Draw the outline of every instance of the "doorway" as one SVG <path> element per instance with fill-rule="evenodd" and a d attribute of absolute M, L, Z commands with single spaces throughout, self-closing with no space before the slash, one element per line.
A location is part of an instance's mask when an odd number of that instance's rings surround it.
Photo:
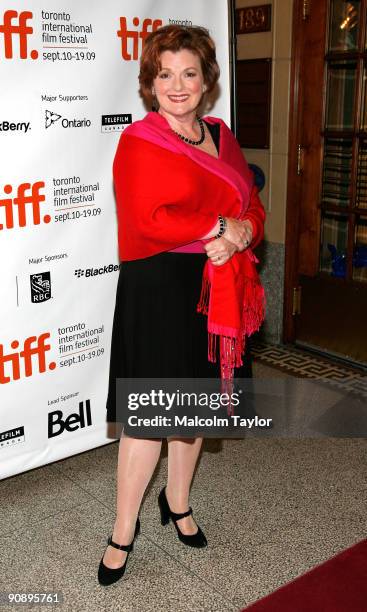
<path fill-rule="evenodd" d="M 294 0 L 292 79 L 286 236 L 286 256 L 284 314 L 284 341 L 367 367 L 367 76 L 366 28 L 367 0 Z"/>

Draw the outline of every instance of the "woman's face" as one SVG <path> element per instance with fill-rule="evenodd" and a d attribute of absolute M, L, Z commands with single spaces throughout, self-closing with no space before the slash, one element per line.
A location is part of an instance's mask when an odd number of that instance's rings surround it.
<path fill-rule="evenodd" d="M 187 49 L 183 49 L 177 52 L 164 51 L 160 57 L 162 67 L 157 76 L 153 82 L 153 90 L 160 106 L 160 111 L 163 115 L 168 114 L 179 118 L 196 111 L 203 94 L 204 81 L 199 57 Z"/>

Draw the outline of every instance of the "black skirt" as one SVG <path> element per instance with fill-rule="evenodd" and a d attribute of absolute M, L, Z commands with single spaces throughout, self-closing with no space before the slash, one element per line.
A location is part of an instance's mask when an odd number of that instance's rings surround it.
<path fill-rule="evenodd" d="M 116 423 L 116 378 L 205 378 L 220 377 L 219 364 L 208 362 L 207 317 L 196 310 L 201 291 L 203 267 L 207 258 L 206 254 L 176 253 L 167 252 L 143 259 L 125 262 L 121 264 L 117 289 L 112 333 L 109 383 L 107 403 L 107 421 Z M 247 339 L 243 365 L 235 371 L 236 378 L 252 378 L 251 339 Z"/>

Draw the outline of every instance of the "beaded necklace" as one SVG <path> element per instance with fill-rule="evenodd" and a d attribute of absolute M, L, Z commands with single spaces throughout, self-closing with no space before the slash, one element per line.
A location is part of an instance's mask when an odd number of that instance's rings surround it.
<path fill-rule="evenodd" d="M 203 120 L 199 117 L 197 117 L 197 120 L 199 124 L 201 133 L 200 139 L 197 141 L 195 141 L 179 133 L 174 130 L 173 131 L 177 136 L 185 142 L 189 144 L 197 146 L 203 143 L 205 139 L 205 132 Z"/>

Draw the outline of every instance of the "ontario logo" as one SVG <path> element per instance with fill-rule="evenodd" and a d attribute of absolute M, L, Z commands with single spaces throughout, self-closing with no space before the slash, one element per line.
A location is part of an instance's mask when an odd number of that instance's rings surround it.
<path fill-rule="evenodd" d="M 64 128 L 70 128 L 91 127 L 91 121 L 85 118 L 81 119 L 74 118 L 72 119 L 67 118 L 52 111 L 45 110 L 45 128 L 47 129 L 56 123 L 61 119 L 60 125 Z"/>
<path fill-rule="evenodd" d="M 38 181 L 34 183 L 22 183 L 16 187 L 16 195 L 13 196 L 13 186 L 7 183 L 3 189 L 5 195 L 10 197 L 0 197 L 0 231 L 6 229 L 12 229 L 16 227 L 24 227 L 28 225 L 40 225 L 42 221 L 47 224 L 51 222 L 51 215 L 45 214 L 41 219 L 41 203 L 45 201 L 45 196 L 40 192 L 45 186 L 44 181 Z"/>
<path fill-rule="evenodd" d="M 48 370 L 54 370 L 56 367 L 56 363 L 52 361 L 47 364 L 46 356 L 48 351 L 51 349 L 51 345 L 45 342 L 50 338 L 50 333 L 44 333 L 39 336 L 32 336 L 25 339 L 22 344 L 17 340 L 13 340 L 10 345 L 10 349 L 6 348 L 4 344 L 0 344 L 0 384 L 6 384 L 20 379 L 26 377 L 30 377 L 37 373 L 44 373 Z"/>
<path fill-rule="evenodd" d="M 156 31 L 163 23 L 161 19 L 153 19 L 145 18 L 141 25 L 138 17 L 134 17 L 132 21 L 134 28 L 141 26 L 140 29 L 129 29 L 127 23 L 126 17 L 120 17 L 120 30 L 117 31 L 117 35 L 121 40 L 121 54 L 123 59 L 127 61 L 138 60 L 141 52 L 143 48 L 146 37 L 152 32 Z"/>
<path fill-rule="evenodd" d="M 33 61 L 38 58 L 38 51 L 34 49 L 30 51 L 28 49 L 28 37 L 33 34 L 33 28 L 27 23 L 33 19 L 33 13 L 29 11 L 23 11 L 18 13 L 16 10 L 6 10 L 3 14 L 3 21 L 0 25 L 0 54 L 3 49 L 5 59 L 12 59 L 16 58 L 25 59 L 31 58 Z M 15 45 L 17 49 L 15 53 L 14 49 Z M 1 48 L 1 37 L 3 44 Z"/>
<path fill-rule="evenodd" d="M 51 277 L 50 272 L 46 272 L 42 273 L 30 274 L 31 298 L 32 303 L 42 303 L 49 300 L 51 297 Z"/>
<path fill-rule="evenodd" d="M 59 120 L 61 119 L 61 115 L 58 114 L 48 110 L 46 110 L 45 113 L 45 126 L 46 130 L 48 128 Z"/>

